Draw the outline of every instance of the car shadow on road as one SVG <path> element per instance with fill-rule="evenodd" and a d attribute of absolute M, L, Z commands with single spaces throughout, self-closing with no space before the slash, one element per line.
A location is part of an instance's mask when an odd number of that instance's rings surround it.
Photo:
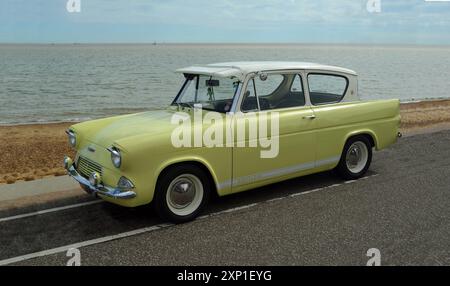
<path fill-rule="evenodd" d="M 207 206 L 202 215 L 207 215 L 252 204 L 264 202 L 269 200 L 288 196 L 294 194 L 306 192 L 327 187 L 336 184 L 343 184 L 345 181 L 337 176 L 333 171 L 329 171 L 292 179 L 257 188 L 243 192 L 220 197 L 216 193 L 212 196 Z M 108 214 L 117 218 L 133 216 L 139 220 L 145 219 L 149 222 L 158 223 L 164 223 L 156 215 L 150 205 L 128 209 L 115 205 L 106 203 L 101 206 Z M 365 176 L 366 177 L 376 174 L 375 172 L 369 170 Z"/>
<path fill-rule="evenodd" d="M 339 177 L 332 171 L 325 172 L 309 175 L 288 180 L 239 193 L 229 195 L 223 197 L 213 196 L 209 206 L 205 213 L 206 214 L 228 209 L 266 201 L 299 193 L 307 192 L 312 190 L 319 189 L 336 184 L 343 184 L 345 181 Z M 376 174 L 375 172 L 369 170 L 365 176 L 366 177 Z"/>

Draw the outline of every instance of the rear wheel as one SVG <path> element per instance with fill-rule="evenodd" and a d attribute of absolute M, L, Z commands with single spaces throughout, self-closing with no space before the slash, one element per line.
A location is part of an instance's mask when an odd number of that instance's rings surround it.
<path fill-rule="evenodd" d="M 372 146 L 368 138 L 361 135 L 350 138 L 346 143 L 339 163 L 336 170 L 339 175 L 345 179 L 357 179 L 363 176 L 367 171 L 371 163 L 372 157 Z"/>
<path fill-rule="evenodd" d="M 173 167 L 161 174 L 157 184 L 154 202 L 154 206 L 157 213 L 163 219 L 176 223 L 183 223 L 195 219 L 199 214 L 207 203 L 211 186 L 208 177 L 203 170 L 194 165 L 178 165 Z"/>

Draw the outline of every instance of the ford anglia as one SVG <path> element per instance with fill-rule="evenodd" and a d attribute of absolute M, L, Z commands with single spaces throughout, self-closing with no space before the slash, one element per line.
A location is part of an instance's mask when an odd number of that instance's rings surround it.
<path fill-rule="evenodd" d="M 194 66 L 177 70 L 185 77 L 182 86 L 171 105 L 166 109 L 119 116 L 89 121 L 73 125 L 67 131 L 69 143 L 77 152 L 75 159 L 65 157 L 64 163 L 69 175 L 79 182 L 83 189 L 109 202 L 128 207 L 134 207 L 151 203 L 162 218 L 177 223 L 189 221 L 198 216 L 213 193 L 223 196 L 297 177 L 333 169 L 345 179 L 353 180 L 364 176 L 371 163 L 373 149 L 378 150 L 384 149 L 397 141 L 400 121 L 398 100 L 361 101 L 358 96 L 357 73 L 348 69 L 318 64 L 297 62 L 235 62 Z"/>

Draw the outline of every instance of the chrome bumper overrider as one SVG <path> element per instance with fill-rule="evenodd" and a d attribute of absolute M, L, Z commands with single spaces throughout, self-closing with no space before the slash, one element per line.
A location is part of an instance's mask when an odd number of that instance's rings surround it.
<path fill-rule="evenodd" d="M 84 190 L 90 194 L 107 196 L 108 197 L 118 199 L 130 199 L 136 197 L 136 193 L 132 191 L 125 191 L 118 188 L 114 188 L 99 184 L 95 186 L 91 184 L 89 180 L 80 175 L 76 170 L 73 165 L 66 166 L 69 175 L 78 182 L 85 187 Z"/>

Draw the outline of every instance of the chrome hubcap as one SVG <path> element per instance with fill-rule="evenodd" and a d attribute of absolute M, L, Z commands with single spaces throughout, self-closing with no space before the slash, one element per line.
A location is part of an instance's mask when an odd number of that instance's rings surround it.
<path fill-rule="evenodd" d="M 358 142 L 353 143 L 349 148 L 346 155 L 346 163 L 349 170 L 354 173 L 358 173 L 362 171 L 364 168 L 367 162 L 368 158 L 368 150 L 366 145 L 362 142 L 358 141 Z"/>
<path fill-rule="evenodd" d="M 173 185 L 170 190 L 170 202 L 172 206 L 178 209 L 183 208 L 190 204 L 193 200 L 195 196 L 196 189 L 194 183 L 188 178 L 179 178 Z"/>
<path fill-rule="evenodd" d="M 166 194 L 166 198 L 167 204 L 169 208 L 174 214 L 182 216 L 191 214 L 196 211 L 201 204 L 203 197 L 204 193 L 203 186 L 199 178 L 194 175 L 190 174 L 183 174 L 174 179 L 169 186 Z"/>

